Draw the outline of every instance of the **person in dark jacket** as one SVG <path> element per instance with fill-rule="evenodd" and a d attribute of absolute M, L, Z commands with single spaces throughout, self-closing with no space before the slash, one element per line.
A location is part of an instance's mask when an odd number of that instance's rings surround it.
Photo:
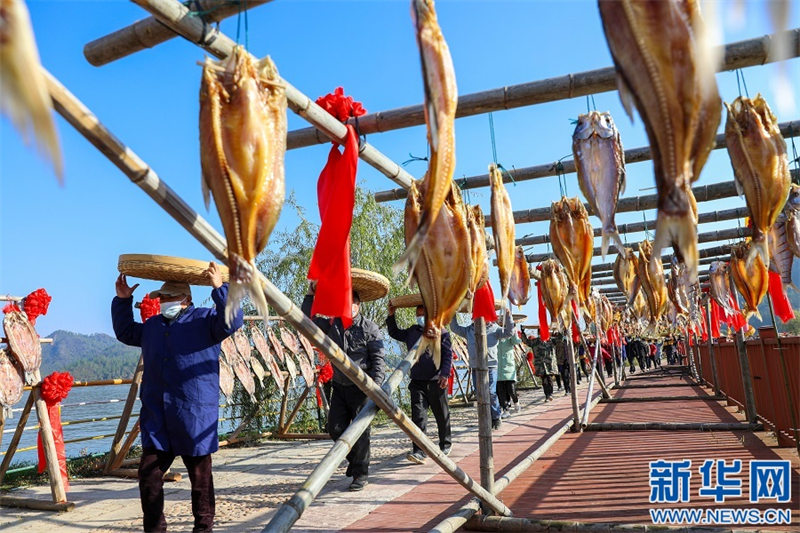
<path fill-rule="evenodd" d="M 160 289 L 150 293 L 151 298 L 160 297 L 161 314 L 150 318 L 143 324 L 133 319 L 133 292 L 139 285 L 129 286 L 125 275 L 120 275 L 116 282 L 116 294 L 111 307 L 113 327 L 117 339 L 126 345 L 142 347 L 143 374 L 140 391 L 141 409 L 139 420 L 143 450 L 138 471 L 144 531 L 166 531 L 167 525 L 163 511 L 164 505 L 163 478 L 176 456 L 180 455 L 188 471 L 191 484 L 194 531 L 212 531 L 215 507 L 211 454 L 218 449 L 219 367 L 220 343 L 243 325 L 243 315 L 240 309 L 231 324 L 226 324 L 224 313 L 229 285 L 222 283 L 221 271 L 215 263 L 210 263 L 206 274 L 213 289 L 211 295 L 215 308 L 198 308 L 193 306 L 190 287 L 187 283 L 165 282 Z"/>
<path fill-rule="evenodd" d="M 376 324 L 359 313 L 361 300 L 353 277 L 352 310 L 352 325 L 345 330 L 341 318 L 311 317 L 317 326 L 324 332 L 345 352 L 355 365 L 357 365 L 380 386 L 384 379 L 384 347 L 382 334 Z M 367 396 L 334 365 L 327 428 L 332 440 L 336 441 L 344 432 L 367 401 Z M 348 464 L 346 476 L 354 478 L 349 486 L 349 491 L 361 491 L 368 483 L 368 475 L 370 455 L 370 429 L 368 428 L 355 443 L 347 456 Z M 312 308 L 316 283 L 312 281 L 302 304 L 302 311 L 309 317 Z"/>
<path fill-rule="evenodd" d="M 449 455 L 452 447 L 449 406 L 447 395 L 448 381 L 452 365 L 452 353 L 450 333 L 444 329 L 441 336 L 441 368 L 437 369 L 429 349 L 420 355 L 410 371 L 409 389 L 411 402 L 412 420 L 424 434 L 426 430 L 429 405 L 437 422 L 440 449 L 445 455 Z M 417 324 L 405 329 L 398 328 L 395 316 L 395 308 L 390 302 L 386 323 L 389 336 L 398 341 L 405 343 L 407 350 L 411 350 L 417 344 L 423 332 L 424 324 L 418 322 L 421 317 L 424 322 L 425 311 L 422 305 L 416 307 Z M 408 460 L 418 464 L 426 462 L 426 454 L 413 442 L 413 449 L 407 456 Z"/>

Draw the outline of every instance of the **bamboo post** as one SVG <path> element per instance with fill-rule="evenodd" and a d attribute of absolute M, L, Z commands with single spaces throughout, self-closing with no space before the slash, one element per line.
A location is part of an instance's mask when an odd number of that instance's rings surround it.
<path fill-rule="evenodd" d="M 454 380 L 458 386 L 460 392 L 464 401 L 465 405 L 469 405 L 470 403 L 465 389 L 462 383 L 462 379 L 458 377 L 458 373 L 459 372 L 455 371 L 454 376 Z M 468 372 L 469 374 L 469 369 Z"/>
<path fill-rule="evenodd" d="M 33 388 L 34 403 L 39 423 L 42 442 L 42 446 L 44 450 L 53 501 L 59 503 L 67 501 L 63 480 L 61 476 L 60 468 L 47 406 L 40 394 L 41 390 L 39 386 Z M 35 375 L 35 382 L 40 383 L 41 379 L 38 369 Z"/>
<path fill-rule="evenodd" d="M 122 440 L 125 434 L 135 402 L 141 382 L 143 373 L 143 359 L 141 355 L 134 373 L 132 381 L 119 423 L 112 443 L 104 470 L 105 474 L 109 472 L 111 467 L 120 451 Z"/>
<path fill-rule="evenodd" d="M 604 381 L 597 371 L 593 368 L 592 375 L 597 381 L 601 389 L 601 393 L 604 398 L 610 398 L 611 396 L 608 390 Z M 587 352 L 588 354 L 589 348 L 588 344 L 583 334 L 583 333 L 579 331 L 579 335 L 582 344 Z M 573 318 L 577 323 L 578 317 L 574 310 L 572 312 Z M 590 388 L 592 381 L 592 376 L 586 378 L 590 380 Z"/>
<path fill-rule="evenodd" d="M 612 365 L 614 381 L 614 386 L 619 388 L 619 379 L 618 374 L 619 366 L 617 363 L 617 348 L 616 344 L 612 343 L 611 345 L 612 353 Z"/>
<path fill-rule="evenodd" d="M 474 331 L 476 347 L 476 367 L 475 371 L 477 404 L 478 408 L 478 424 L 481 484 L 487 491 L 493 492 L 494 478 L 492 435 L 491 397 L 489 388 L 488 361 L 486 330 L 486 323 L 484 317 L 478 317 L 474 322 Z"/>
<path fill-rule="evenodd" d="M 115 138 L 78 99 L 57 82 L 50 74 L 43 70 L 48 88 L 57 111 L 116 165 L 138 186 L 150 196 L 218 259 L 227 261 L 225 239 L 166 184 L 133 152 Z M 380 407 L 436 463 L 466 489 L 480 497 L 495 511 L 504 515 L 510 515 L 508 508 L 495 497 L 477 484 L 471 477 L 440 451 L 427 436 L 416 427 L 405 413 L 359 368 L 285 295 L 278 290 L 262 273 L 256 273 L 267 302 L 301 334 L 305 335 L 316 347 L 322 351 L 342 373 Z"/>
<path fill-rule="evenodd" d="M 794 401 L 790 384 L 788 368 L 786 362 L 781 339 L 775 318 L 773 303 L 771 297 L 768 291 L 767 295 L 771 319 L 775 330 L 777 346 L 782 367 L 784 380 L 794 433 L 796 448 L 800 455 L 800 436 Z"/>
<path fill-rule="evenodd" d="M 5 409 L 1 408 L 0 409 L 0 449 L 2 449 L 2 443 L 5 426 L 6 417 L 5 414 Z"/>
<path fill-rule="evenodd" d="M 705 306 L 706 320 L 708 327 L 708 345 L 709 357 L 711 364 L 711 368 L 715 396 L 721 396 L 719 381 L 717 362 L 714 356 L 713 343 L 713 338 L 711 324 L 710 297 L 706 298 Z"/>
<path fill-rule="evenodd" d="M 279 417 L 278 424 L 278 432 L 279 434 L 284 432 L 284 420 L 285 420 L 288 398 L 290 391 L 290 377 L 286 377 L 284 381 L 284 387 L 285 393 L 282 397 L 280 407 Z"/>
<path fill-rule="evenodd" d="M 740 329 L 735 332 L 735 343 L 741 370 L 741 376 L 743 384 L 745 407 L 745 412 L 748 422 L 753 423 L 757 423 L 757 412 L 753 387 L 752 376 L 750 368 L 749 360 L 747 356 L 743 332 Z M 732 276 L 729 281 L 731 291 L 738 304 L 739 297 Z"/>
<path fill-rule="evenodd" d="M 575 352 L 570 330 L 568 325 L 564 335 L 567 343 L 567 355 L 570 367 L 571 395 L 571 401 L 573 413 L 573 426 L 572 431 L 575 432 L 581 431 L 578 397 L 577 396 L 577 366 L 575 362 Z"/>
<path fill-rule="evenodd" d="M 287 431 L 291 426 L 293 424 L 294 420 L 297 415 L 311 388 L 307 386 L 302 393 L 298 399 L 296 404 L 285 423 L 281 432 L 279 433 L 283 434 L 287 433 Z"/>
<path fill-rule="evenodd" d="M 700 346 L 699 342 L 700 340 L 696 334 L 697 333 L 691 332 L 694 339 L 694 345 L 697 347 L 696 352 L 697 353 L 696 357 L 698 378 L 702 382 L 704 378 L 702 358 L 701 359 L 699 347 Z"/>
<path fill-rule="evenodd" d="M 2 462 L 0 465 L 0 485 L 2 485 L 3 480 L 18 446 L 21 437 L 34 404 L 34 394 L 31 392 L 21 413 L 17 424 L 16 429 Z"/>
<path fill-rule="evenodd" d="M 581 420 L 581 427 L 585 427 L 588 421 L 589 412 L 592 396 L 594 380 L 590 379 L 588 385 L 586 403 Z M 592 368 L 592 374 L 596 377 L 596 363 L 599 356 L 601 343 L 600 340 L 601 332 L 599 327 L 596 323 L 596 332 L 595 349 L 591 364 Z"/>
<path fill-rule="evenodd" d="M 694 355 L 694 350 L 692 349 L 692 345 L 691 338 L 692 334 L 687 326 L 685 329 L 686 333 L 686 340 L 687 352 L 689 359 L 689 366 L 691 374 L 694 379 L 699 381 L 701 378 L 698 369 L 698 365 Z M 699 359 L 699 352 L 698 357 Z"/>
<path fill-rule="evenodd" d="M 139 434 L 140 428 L 140 423 L 138 418 L 128 435 L 111 465 L 110 471 L 118 469 L 121 465 Z"/>
<path fill-rule="evenodd" d="M 377 413 L 378 409 L 375 403 L 370 398 L 358 414 L 326 455 L 317 465 L 299 490 L 280 506 L 264 530 L 273 533 L 289 531 L 294 524 L 309 506 L 332 476 L 335 470 L 350 451 L 353 445 L 369 426 Z M 416 359 L 416 348 L 410 350 L 404 359 L 384 383 L 382 389 L 388 396 L 398 387 Z"/>

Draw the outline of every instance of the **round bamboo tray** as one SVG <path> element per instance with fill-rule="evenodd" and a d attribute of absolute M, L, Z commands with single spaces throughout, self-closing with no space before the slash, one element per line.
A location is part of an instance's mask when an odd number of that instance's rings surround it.
<path fill-rule="evenodd" d="M 512 313 L 513 320 L 515 323 L 519 323 L 528 319 L 528 315 L 524 314 L 520 314 L 514 313 L 513 315 Z"/>
<path fill-rule="evenodd" d="M 211 285 L 204 273 L 207 269 L 210 262 L 177 257 L 146 254 L 121 254 L 118 261 L 118 269 L 120 273 L 134 277 L 148 280 L 186 282 L 192 285 Z M 222 273 L 223 282 L 229 281 L 229 273 L 226 265 L 218 265 Z"/>
<path fill-rule="evenodd" d="M 366 302 L 376 300 L 382 298 L 388 294 L 390 283 L 386 277 L 378 273 L 362 269 L 355 268 L 351 268 L 351 273 L 352 289 L 357 291 L 362 302 Z"/>
<path fill-rule="evenodd" d="M 418 306 L 423 304 L 421 294 L 419 293 L 415 293 L 413 294 L 409 294 L 403 295 L 390 299 L 389 303 L 396 308 L 415 308 Z"/>

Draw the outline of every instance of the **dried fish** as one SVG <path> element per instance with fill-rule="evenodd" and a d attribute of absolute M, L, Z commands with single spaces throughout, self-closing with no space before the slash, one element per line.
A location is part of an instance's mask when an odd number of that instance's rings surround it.
<path fill-rule="evenodd" d="M 787 217 L 786 224 L 786 237 L 789 248 L 796 257 L 800 257 L 800 185 L 791 185 L 789 196 L 784 211 Z"/>
<path fill-rule="evenodd" d="M 278 360 L 283 363 L 285 358 L 283 347 L 272 329 L 267 328 L 267 337 L 272 348 L 277 356 Z"/>
<path fill-rule="evenodd" d="M 501 300 L 505 301 L 508 296 L 511 278 L 515 260 L 515 223 L 510 199 L 503 183 L 502 175 L 497 165 L 493 163 L 489 165 L 489 171 L 491 191 L 491 219 L 501 291 Z"/>
<path fill-rule="evenodd" d="M 660 256 L 653 256 L 654 249 L 650 240 L 644 240 L 639 245 L 639 254 L 637 267 L 638 279 L 641 284 L 641 288 L 646 299 L 651 326 L 655 326 L 666 310 L 667 303 L 668 299 L 663 270 L 662 262 Z"/>
<path fill-rule="evenodd" d="M 428 346 L 432 346 L 434 364 L 439 367 L 441 355 L 440 337 L 442 328 L 449 324 L 468 292 L 473 276 L 470 238 L 466 218 L 466 210 L 457 186 L 452 182 L 450 192 L 442 209 L 430 229 L 413 273 L 421 294 L 425 310 L 425 325 L 423 335 L 417 353 L 424 353 Z M 418 191 L 416 185 L 412 183 L 405 209 L 405 232 L 407 244 L 416 232 L 420 220 L 424 191 Z M 423 181 L 422 188 L 427 184 Z"/>
<path fill-rule="evenodd" d="M 314 383 L 314 372 L 305 355 L 301 353 L 301 346 L 296 336 L 290 331 L 283 327 L 279 328 L 280 335 L 284 345 L 288 348 L 297 359 L 302 377 L 308 386 L 312 386 Z"/>
<path fill-rule="evenodd" d="M 240 328 L 233 334 L 233 338 L 236 348 L 238 352 L 243 358 L 246 363 L 249 364 L 251 359 L 252 351 L 252 347 L 249 340 L 243 330 Z"/>
<path fill-rule="evenodd" d="M 310 341 L 303 335 L 299 335 L 298 338 L 311 367 L 314 368 L 315 366 L 315 352 L 313 347 Z"/>
<path fill-rule="evenodd" d="M 467 206 L 467 225 L 470 237 L 472 274 L 469 287 L 469 298 L 482 285 L 483 275 L 485 269 L 488 277 L 487 256 L 484 216 L 480 207 L 477 205 Z"/>
<path fill-rule="evenodd" d="M 234 356 L 232 365 L 231 366 L 236 376 L 245 390 L 250 396 L 253 401 L 255 401 L 255 384 L 249 366 L 242 355 L 237 351 Z"/>
<path fill-rule="evenodd" d="M 781 134 L 775 117 L 764 99 L 758 94 L 754 100 L 739 96 L 730 106 L 726 102 L 727 118 L 725 129 L 726 144 L 734 172 L 735 181 L 739 195 L 744 194 L 751 217 L 753 232 L 753 244 L 750 248 L 748 263 L 752 262 L 754 254 L 759 253 L 764 264 L 769 264 L 769 232 L 785 204 L 791 183 L 785 142 Z"/>
<path fill-rule="evenodd" d="M 662 249 L 670 243 L 679 257 L 686 265 L 691 283 L 696 279 L 698 260 L 696 227 L 690 186 L 697 179 L 714 145 L 721 108 L 712 61 L 712 54 L 703 25 L 697 0 L 638 1 L 634 0 L 598 0 L 605 35 L 617 70 L 620 96 L 628 114 L 632 116 L 632 101 L 636 105 L 645 125 L 653 155 L 654 172 L 658 191 L 656 236 L 652 246 L 654 256 L 660 257 Z M 654 261 L 650 265 L 655 269 L 661 263 Z"/>
<path fill-rule="evenodd" d="M 684 264 L 678 261 L 677 257 L 673 256 L 671 262 L 671 267 L 667 285 L 668 295 L 678 314 L 687 315 L 690 309 L 688 290 L 688 277 L 686 268 Z"/>
<path fill-rule="evenodd" d="M 234 375 L 231 367 L 225 358 L 221 358 L 219 361 L 219 380 L 220 390 L 226 398 L 230 401 L 234 387 Z"/>
<path fill-rule="evenodd" d="M 287 127 L 285 86 L 279 76 L 275 66 L 269 57 L 257 61 L 241 47 L 237 46 L 228 58 L 220 62 L 207 59 L 204 66 L 200 94 L 200 135 L 203 194 L 208 207 L 211 190 L 226 235 L 230 276 L 230 285 L 225 312 L 227 323 L 231 322 L 243 298 L 249 295 L 262 315 L 267 317 L 268 311 L 254 260 L 258 253 L 263 250 L 278 219 L 284 198 L 284 161 Z"/>
<path fill-rule="evenodd" d="M 428 170 L 419 187 L 421 193 L 419 218 L 413 234 L 406 231 L 406 250 L 394 267 L 397 272 L 407 264 L 413 274 L 424 244 L 450 192 L 455 164 L 455 136 L 454 123 L 458 97 L 454 69 L 449 49 L 439 26 L 433 0 L 411 0 L 411 12 L 415 27 L 421 62 L 424 90 L 424 112 L 430 149 Z"/>
<path fill-rule="evenodd" d="M 22 370 L 12 357 L 4 350 L 0 348 L 0 407 L 4 412 L 3 418 L 11 418 L 12 414 L 11 407 L 22 399 L 24 387 L 24 379 Z"/>
<path fill-rule="evenodd" d="M 21 311 L 10 311 L 4 314 L 3 326 L 11 354 L 23 370 L 26 384 L 32 385 L 37 382 L 38 374 L 42 359 L 41 347 L 38 335 L 33 326 Z"/>
<path fill-rule="evenodd" d="M 0 0 L 0 110 L 9 117 L 25 141 L 29 143 L 31 134 L 37 142 L 40 152 L 49 160 L 60 182 L 63 180 L 63 163 L 59 140 L 52 115 L 52 102 L 41 65 L 28 10 L 23 0 Z"/>
<path fill-rule="evenodd" d="M 735 315 L 735 311 L 732 305 L 733 297 L 730 291 L 730 268 L 727 262 L 721 261 L 713 261 L 709 268 L 710 295 L 724 311 L 728 315 Z"/>
<path fill-rule="evenodd" d="M 591 262 L 593 254 L 593 230 L 588 219 L 588 214 L 583 204 L 577 197 L 571 198 L 563 197 L 560 201 L 552 203 L 549 233 L 554 253 L 561 263 L 570 282 L 577 292 L 576 296 L 580 305 L 586 306 L 588 301 L 591 278 Z"/>
<path fill-rule="evenodd" d="M 224 339 L 221 343 L 221 354 L 223 358 L 224 358 L 228 365 L 232 365 L 234 360 L 237 353 L 237 349 L 233 337 L 229 336 Z"/>
<path fill-rule="evenodd" d="M 629 247 L 625 247 L 615 260 L 613 270 L 613 276 L 618 287 L 626 297 L 629 302 L 632 302 L 638 293 L 640 285 L 636 281 L 638 260 L 633 250 Z"/>
<path fill-rule="evenodd" d="M 249 362 L 254 376 L 258 379 L 259 383 L 263 388 L 264 385 L 264 379 L 266 375 L 266 372 L 263 366 L 257 357 L 253 356 Z"/>
<path fill-rule="evenodd" d="M 258 327 L 253 326 L 250 330 L 251 337 L 257 350 L 265 361 L 272 377 L 280 394 L 284 395 L 284 384 L 283 375 L 269 348 L 267 340 L 261 331 Z"/>
<path fill-rule="evenodd" d="M 794 286 L 792 279 L 792 268 L 794 259 L 794 255 L 791 250 L 787 239 L 787 218 L 784 213 L 780 213 L 775 223 L 770 230 L 769 235 L 770 269 L 780 275 L 783 287 Z"/>
<path fill-rule="evenodd" d="M 761 321 L 761 317 L 758 306 L 767 292 L 769 284 L 768 270 L 759 253 L 751 256 L 752 247 L 757 245 L 752 240 L 732 248 L 730 266 L 731 274 L 736 287 L 742 296 L 745 304 L 743 311 L 746 320 L 754 314 Z"/>
<path fill-rule="evenodd" d="M 511 274 L 509 294 L 509 299 L 512 304 L 519 306 L 526 304 L 529 299 L 529 293 L 531 284 L 529 266 L 522 246 L 517 246 L 515 254 L 514 266 Z"/>
<path fill-rule="evenodd" d="M 568 307 L 569 291 L 569 281 L 561 264 L 557 261 L 553 259 L 549 259 L 541 263 L 541 276 L 539 281 L 542 294 L 542 298 L 553 322 L 561 329 L 568 327 L 571 323 L 571 315 Z"/>
<path fill-rule="evenodd" d="M 579 185 L 592 211 L 602 222 L 601 252 L 604 259 L 608 249 L 609 240 L 612 240 L 620 253 L 624 253 L 625 248 L 618 233 L 614 219 L 618 198 L 625 188 L 625 175 L 624 152 L 619 133 L 609 112 L 592 111 L 586 114 L 579 115 L 573 138 L 572 146 Z"/>

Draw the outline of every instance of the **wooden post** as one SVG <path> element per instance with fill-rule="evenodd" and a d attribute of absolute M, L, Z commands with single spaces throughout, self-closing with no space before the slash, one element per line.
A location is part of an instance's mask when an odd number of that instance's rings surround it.
<path fill-rule="evenodd" d="M 567 357 L 569 361 L 570 369 L 571 393 L 571 399 L 573 414 L 573 426 L 572 431 L 575 432 L 581 431 L 578 397 L 577 394 L 577 366 L 575 362 L 575 352 L 570 329 L 568 325 L 564 334 L 567 344 Z"/>
<path fill-rule="evenodd" d="M 109 453 L 106 464 L 104 468 L 104 473 L 108 473 L 118 454 L 119 454 L 122 443 L 137 396 L 143 373 L 143 359 L 141 355 L 139 361 L 135 370 L 126 401 Z"/>
<path fill-rule="evenodd" d="M 139 420 L 137 420 L 132 428 L 111 465 L 110 471 L 118 469 L 121 465 L 139 434 L 140 428 Z"/>
<path fill-rule="evenodd" d="M 747 355 L 743 332 L 740 329 L 735 332 L 735 343 L 741 370 L 741 376 L 743 384 L 745 407 L 745 412 L 748 422 L 753 423 L 757 423 L 757 413 L 753 388 L 752 375 Z M 731 276 L 730 281 L 731 291 L 738 304 L 739 299 L 737 290 Z"/>
<path fill-rule="evenodd" d="M 286 414 L 289 392 L 290 394 L 290 377 L 287 377 L 284 382 L 284 387 L 285 393 L 282 398 L 280 408 L 278 426 L 278 433 L 283 433 L 284 427 L 284 422 Z M 287 353 L 287 357 L 289 356 Z"/>
<path fill-rule="evenodd" d="M 454 374 L 454 380 L 458 386 L 460 392 L 464 401 L 465 405 L 471 405 L 467 395 L 465 388 L 462 384 L 461 380 L 458 375 L 457 369 Z M 470 374 L 469 369 L 467 369 L 467 374 Z"/>
<path fill-rule="evenodd" d="M 33 389 L 34 403 L 40 427 L 40 433 L 42 440 L 42 446 L 44 450 L 53 501 L 59 503 L 67 501 L 63 480 L 61 476 L 60 468 L 46 402 L 40 396 L 41 389 L 39 385 Z M 38 369 L 35 376 L 36 383 L 41 383 L 41 379 Z"/>
<path fill-rule="evenodd" d="M 593 377 L 597 377 L 598 381 L 602 382 L 602 380 L 596 373 L 596 364 L 600 353 L 601 345 L 600 339 L 601 333 L 599 325 L 595 324 L 595 348 L 591 364 L 592 370 L 591 370 Z M 587 390 L 587 396 L 584 410 L 582 414 L 581 422 L 581 426 L 585 427 L 588 422 L 588 418 L 593 389 L 594 379 L 590 379 Z"/>
<path fill-rule="evenodd" d="M 694 343 L 697 348 L 696 350 L 697 354 L 697 369 L 699 380 L 702 382 L 704 378 L 702 359 L 699 349 L 699 344 L 700 340 L 696 334 L 696 333 L 692 332 L 693 337 L 694 339 Z"/>
<path fill-rule="evenodd" d="M 705 304 L 706 320 L 708 330 L 708 344 L 709 358 L 711 362 L 711 367 L 714 390 L 714 394 L 717 396 L 721 396 L 719 381 L 717 362 L 714 356 L 713 343 L 714 340 L 712 335 L 710 303 L 710 295 L 706 300 Z"/>
<path fill-rule="evenodd" d="M 290 427 L 293 423 L 295 418 L 299 411 L 308 394 L 312 387 L 306 387 L 302 393 L 280 432 L 281 434 L 285 434 Z"/>
<path fill-rule="evenodd" d="M 2 462 L 0 465 L 0 486 L 2 482 L 17 448 L 31 411 L 34 404 L 34 398 L 33 391 L 31 391 L 28 396 L 26 403 L 21 413 L 17 424 L 16 429 Z"/>
<path fill-rule="evenodd" d="M 614 380 L 614 386 L 619 388 L 619 376 L 618 374 L 619 366 L 617 363 L 617 347 L 615 343 L 611 343 L 612 355 L 612 364 Z"/>
<path fill-rule="evenodd" d="M 789 374 L 786 362 L 781 339 L 775 318 L 773 303 L 771 297 L 768 291 L 768 302 L 772 321 L 775 331 L 777 344 L 782 367 L 784 380 L 794 433 L 795 443 L 799 455 L 800 453 L 800 436 L 793 397 L 789 379 Z"/>
<path fill-rule="evenodd" d="M 478 423 L 481 486 L 493 493 L 494 477 L 492 434 L 492 427 L 491 398 L 489 387 L 487 339 L 486 341 L 486 323 L 484 317 L 478 317 L 474 322 L 474 331 L 476 347 L 476 368 L 475 372 L 476 380 L 475 384 L 478 410 Z"/>
<path fill-rule="evenodd" d="M 685 329 L 685 336 L 689 367 L 692 376 L 695 380 L 699 380 L 700 378 L 696 361 L 694 355 L 694 351 L 692 348 L 691 333 L 687 325 Z"/>

